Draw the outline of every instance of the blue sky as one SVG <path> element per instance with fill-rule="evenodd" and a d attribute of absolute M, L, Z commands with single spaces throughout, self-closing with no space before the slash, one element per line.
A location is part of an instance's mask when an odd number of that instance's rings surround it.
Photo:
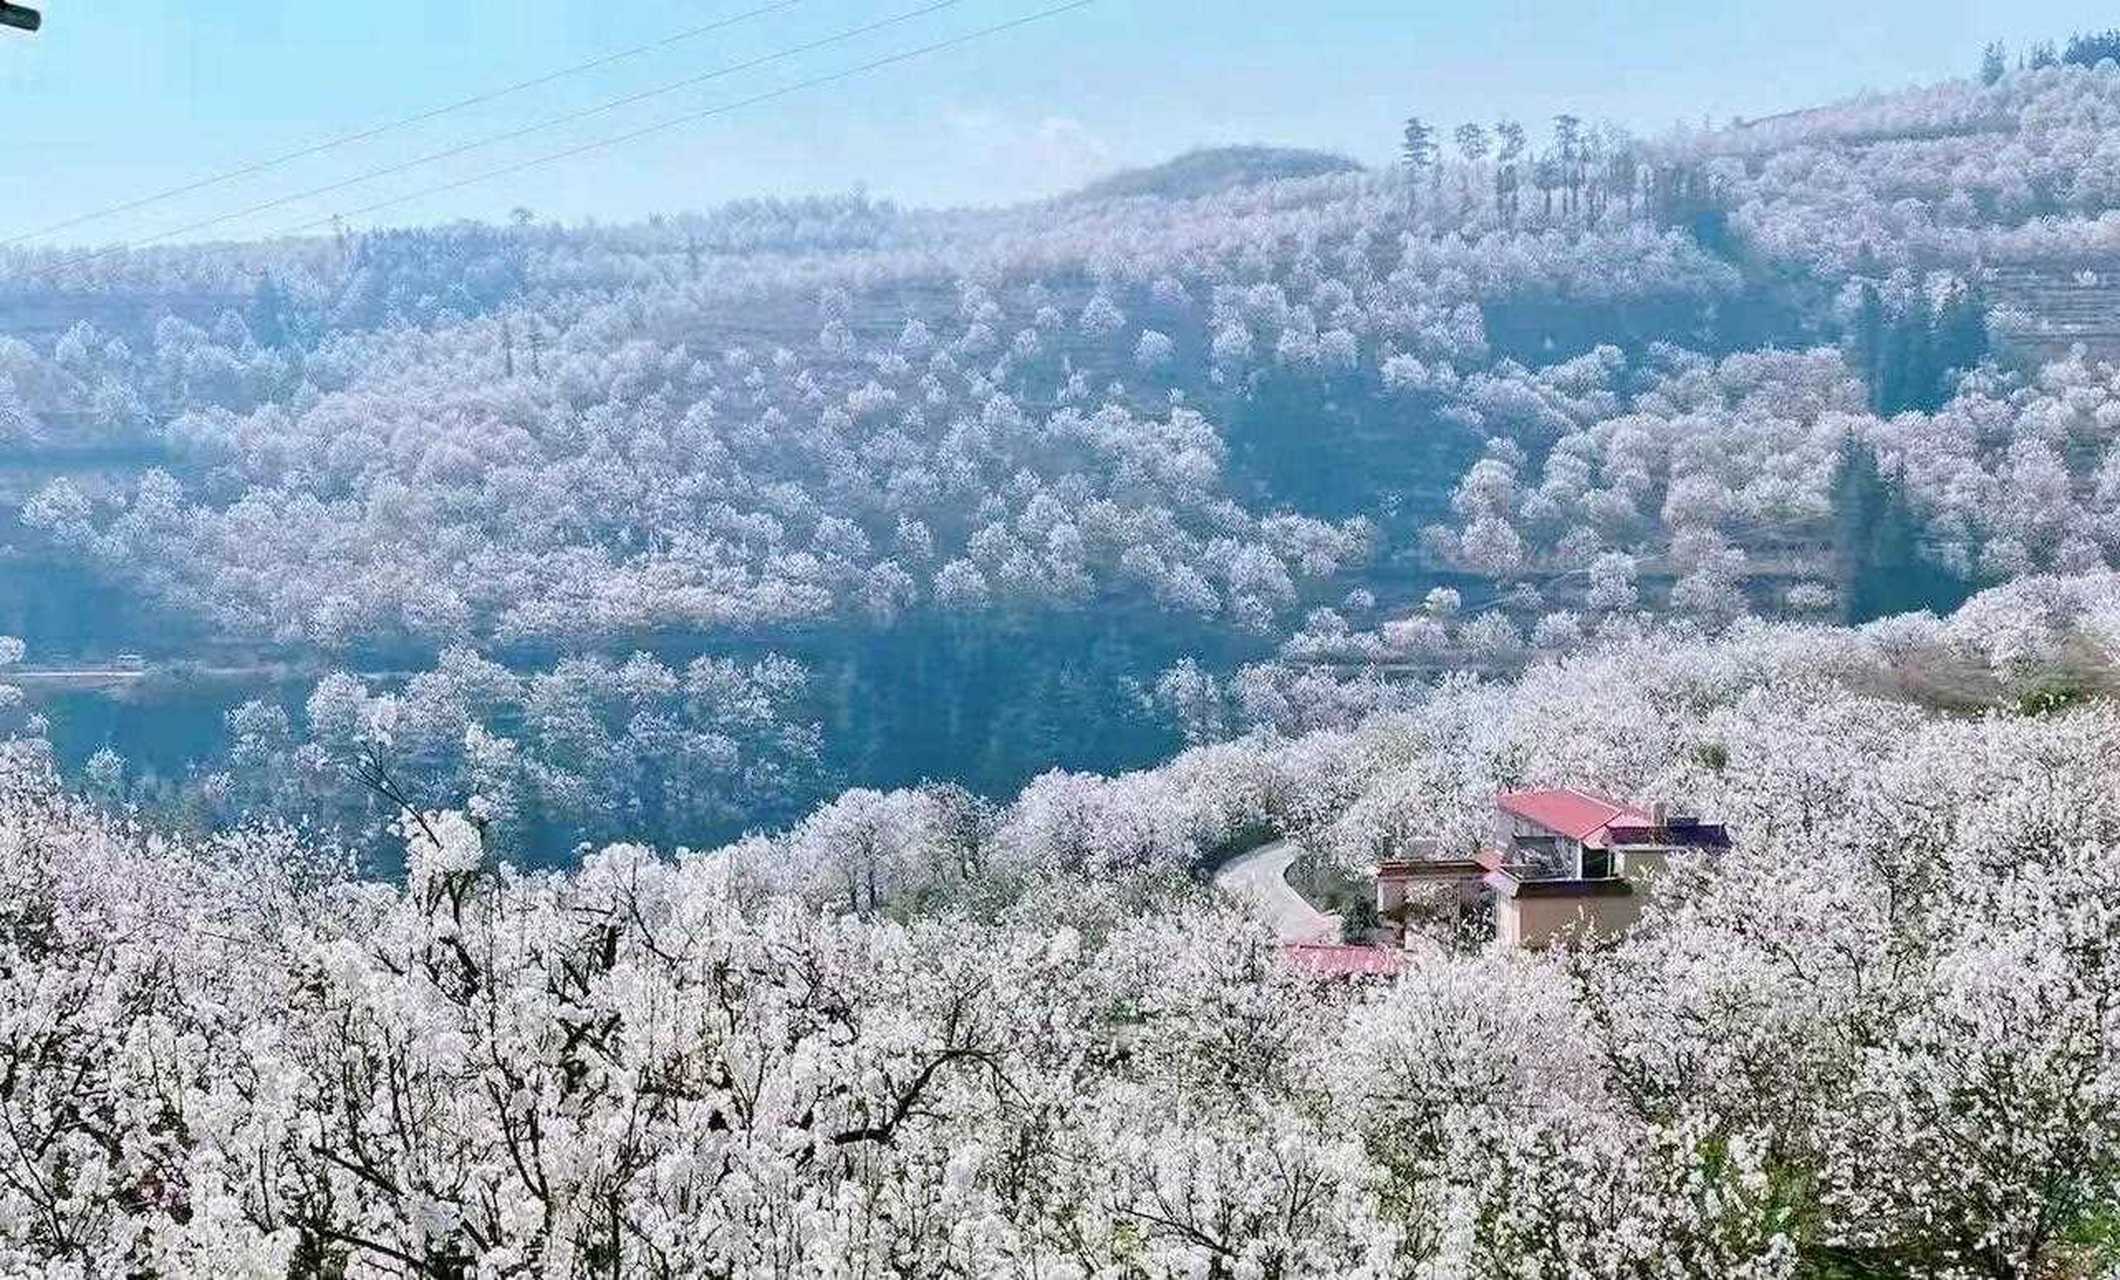
<path fill-rule="evenodd" d="M 624 219 L 747 195 L 867 190 L 919 204 L 993 203 L 1049 195 L 1114 167 L 1156 161 L 1194 145 L 1256 141 L 1329 148 L 1371 163 L 1389 160 L 1398 121 L 1412 111 L 1447 124 L 1506 115 L 1537 122 L 1562 109 L 1652 132 L 1677 120 L 1759 114 L 1967 71 L 1991 37 L 2018 44 L 2120 22 L 2109 6 L 2068 1 L 1778 0 L 1765 4 L 1527 0 L 1512 4 L 1424 4 L 1398 0 L 1097 0 L 1091 7 L 823 89 L 742 110 L 604 153 L 402 205 L 368 221 L 421 222 L 464 216 L 499 218 L 518 205 L 558 219 Z M 334 135 L 759 7 L 765 0 L 305 0 L 44 0 L 46 31 L 32 38 L 0 31 L 0 209 L 15 234 Z M 917 8 L 929 0 L 800 0 L 787 10 L 549 87 L 57 237 L 99 242 L 136 238 Z M 1054 0 L 963 0 L 919 21 L 542 135 L 214 228 L 215 236 L 267 233 L 690 110 L 698 110 L 1043 8 Z"/>

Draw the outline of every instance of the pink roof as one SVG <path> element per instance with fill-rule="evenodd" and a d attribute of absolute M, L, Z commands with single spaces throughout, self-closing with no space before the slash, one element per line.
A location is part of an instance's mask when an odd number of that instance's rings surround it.
<path fill-rule="evenodd" d="M 1580 841 L 1587 840 L 1616 821 L 1645 824 L 1652 821 L 1647 813 L 1573 788 L 1532 790 L 1501 793 L 1496 804 L 1505 812 L 1567 838 Z"/>
<path fill-rule="evenodd" d="M 1405 952 L 1383 947 L 1342 944 L 1308 943 L 1287 943 L 1281 948 L 1292 964 L 1315 977 L 1369 976 L 1396 976 L 1405 965 Z"/>

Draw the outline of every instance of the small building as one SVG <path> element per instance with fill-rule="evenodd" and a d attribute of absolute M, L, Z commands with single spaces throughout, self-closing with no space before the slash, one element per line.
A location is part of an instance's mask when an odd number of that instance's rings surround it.
<path fill-rule="evenodd" d="M 1415 857 L 1381 863 L 1376 871 L 1379 916 L 1405 926 L 1417 897 L 1470 911 L 1474 903 L 1493 912 L 1493 938 L 1502 945 L 1538 949 L 1583 932 L 1612 938 L 1638 922 L 1648 885 L 1667 865 L 1671 854 L 1688 849 L 1721 849 L 1729 846 L 1726 829 L 1658 805 L 1643 809 L 1575 788 L 1505 792 L 1497 796 L 1492 843 L 1469 858 Z"/>
<path fill-rule="evenodd" d="M 1372 978 L 1387 979 L 1397 976 L 1404 968 L 1408 957 L 1404 951 L 1380 946 L 1320 942 L 1316 943 L 1283 943 L 1281 949 L 1288 961 L 1302 973 L 1315 978 L 1356 980 Z"/>
<path fill-rule="evenodd" d="M 1496 797 L 1496 865 L 1483 879 L 1494 894 L 1496 939 L 1504 945 L 1540 948 L 1586 930 L 1605 937 L 1620 935 L 1639 920 L 1648 886 L 1678 850 L 1727 848 L 1726 829 L 1657 805 L 1645 810 L 1576 788 L 1507 792 Z"/>
<path fill-rule="evenodd" d="M 1483 880 L 1500 862 L 1485 850 L 1469 857 L 1446 856 L 1428 840 L 1410 847 L 1404 856 L 1379 863 L 1375 870 L 1377 917 L 1402 942 L 1410 929 L 1431 933 L 1438 930 L 1457 935 L 1470 928 L 1484 929 L 1491 895 Z"/>

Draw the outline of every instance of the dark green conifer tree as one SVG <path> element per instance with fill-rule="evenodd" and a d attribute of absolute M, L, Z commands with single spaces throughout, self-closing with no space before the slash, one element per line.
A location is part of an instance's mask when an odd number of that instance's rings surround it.
<path fill-rule="evenodd" d="M 1852 434 L 1844 439 L 1833 488 L 1835 569 L 1840 588 L 1843 620 L 1852 625 L 1882 617 L 1925 609 L 1942 612 L 1956 607 L 1968 595 L 1964 582 L 1920 553 L 1921 527 L 1899 475 L 1884 472 L 1872 447 Z"/>

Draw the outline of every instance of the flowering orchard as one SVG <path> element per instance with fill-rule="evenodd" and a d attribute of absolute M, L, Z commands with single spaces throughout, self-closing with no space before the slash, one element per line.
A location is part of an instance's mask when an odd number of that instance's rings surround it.
<path fill-rule="evenodd" d="M 1049 775 L 1000 808 L 947 789 L 849 793 L 788 832 L 705 853 L 610 845 L 567 872 L 523 872 L 493 859 L 478 812 L 405 815 L 406 875 L 373 883 L 284 829 L 180 841 L 119 821 L 17 769 L 0 821 L 0 1271 L 49 1276 L 813 1276 L 1232 1277 L 2077 1275 L 2112 1266 L 2120 1147 L 2120 712 L 2095 697 L 2057 709 L 1943 715 L 1906 691 L 1945 667 L 2003 690 L 2112 633 L 2109 581 L 2033 581 L 1979 607 L 2025 620 L 2007 653 L 1971 644 L 2000 630 L 1916 619 L 1859 632 L 1778 626 L 1714 642 L 1608 642 L 1497 685 L 1460 681 L 1342 727 L 1207 746 L 1125 778 Z M 1611 949 L 1539 955 L 1420 944 L 1392 983 L 1323 985 L 1290 969 L 1266 934 L 1186 874 L 1246 830 L 1289 830 L 1350 863 L 1404 830 L 1468 831 L 1497 785 L 1558 778 L 1625 791 L 1691 794 L 1734 824 L 1736 848 L 1667 876 L 1643 926 Z"/>

